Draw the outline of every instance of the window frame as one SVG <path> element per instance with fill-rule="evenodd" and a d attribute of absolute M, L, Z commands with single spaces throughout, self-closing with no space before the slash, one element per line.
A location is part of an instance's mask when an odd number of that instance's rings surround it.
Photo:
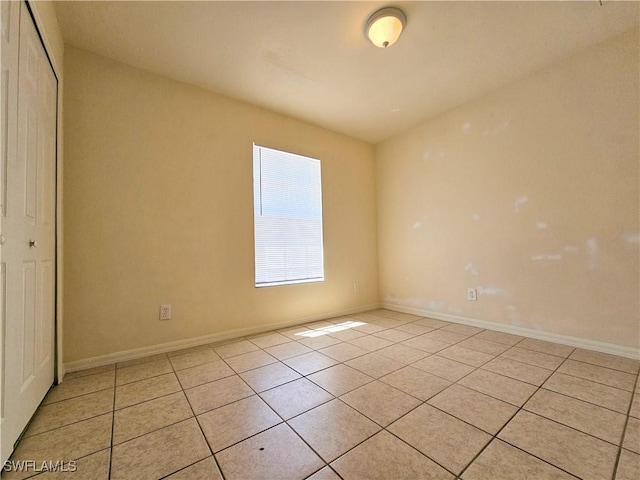
<path fill-rule="evenodd" d="M 274 148 L 259 144 L 254 142 L 252 152 L 253 202 L 254 256 L 254 288 L 260 288 L 315 283 L 321 283 L 325 281 L 324 242 L 324 215 L 322 187 L 322 163 L 320 159 L 297 153 Z M 317 277 L 258 282 L 257 241 L 257 235 L 258 231 L 257 224 L 256 187 L 256 151 L 261 152 L 263 149 L 289 156 L 298 157 L 302 159 L 317 162 L 318 166 L 318 183 L 320 196 L 319 201 L 320 213 L 319 217 L 320 223 L 320 236 L 319 240 L 321 264 L 321 276 Z M 262 199 L 263 192 L 262 187 L 260 187 L 260 203 Z M 260 170 L 260 185 L 262 177 L 262 170 Z M 259 210 L 262 211 L 263 207 L 261 203 Z"/>

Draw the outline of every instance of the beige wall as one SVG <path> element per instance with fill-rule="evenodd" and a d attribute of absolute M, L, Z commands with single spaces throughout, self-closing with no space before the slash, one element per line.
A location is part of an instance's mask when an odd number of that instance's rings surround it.
<path fill-rule="evenodd" d="M 311 316 L 364 308 L 378 302 L 374 166 L 373 147 L 362 142 L 101 57 L 67 45 L 65 52 L 65 235 L 65 345 L 65 363 L 121 351 L 247 327 L 258 327 Z M 254 289 L 252 142 L 319 158 L 322 162 L 325 254 L 325 283 Z M 158 321 L 160 303 L 173 304 L 173 320 Z M 353 281 L 360 281 L 361 291 L 354 294 Z"/>
<path fill-rule="evenodd" d="M 634 347 L 640 344 L 639 290 L 639 124 L 638 30 L 573 56 L 490 95 L 460 107 L 376 146 L 380 289 L 381 299 L 387 304 L 523 327 L 529 329 Z M 466 301 L 467 287 L 479 288 L 478 302 Z"/>

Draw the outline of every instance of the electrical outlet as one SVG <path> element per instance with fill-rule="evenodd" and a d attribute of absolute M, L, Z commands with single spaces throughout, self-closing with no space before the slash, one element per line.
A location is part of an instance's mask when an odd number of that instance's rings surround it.
<path fill-rule="evenodd" d="M 171 307 L 170 303 L 165 305 L 160 305 L 160 312 L 159 319 L 162 320 L 167 320 L 171 319 Z"/>
<path fill-rule="evenodd" d="M 468 288 L 467 291 L 467 300 L 470 301 L 477 301 L 477 290 L 474 288 Z"/>
<path fill-rule="evenodd" d="M 357 281 L 353 283 L 353 290 L 356 294 L 357 293 L 360 291 L 360 285 Z"/>

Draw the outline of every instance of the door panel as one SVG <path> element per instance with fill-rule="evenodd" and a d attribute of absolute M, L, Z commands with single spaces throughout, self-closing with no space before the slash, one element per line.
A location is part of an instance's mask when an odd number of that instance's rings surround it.
<path fill-rule="evenodd" d="M 16 441 L 52 384 L 54 377 L 55 268 L 55 213 L 56 99 L 57 83 L 46 54 L 27 8 L 23 3 L 13 2 L 10 8 L 19 7 L 19 27 L 10 26 L 9 31 L 19 30 L 18 60 L 16 65 L 4 61 L 6 39 L 3 35 L 3 74 L 17 76 L 17 88 L 13 94 L 9 83 L 5 102 L 9 128 L 17 126 L 3 138 L 3 150 L 6 149 L 6 206 L 1 226 L 4 239 L 1 252 L 4 269 L 6 292 L 3 305 L 3 373 L 2 406 L 3 410 L 0 461 L 5 461 L 10 454 Z M 17 102 L 12 102 L 12 95 L 17 96 Z M 3 1 L 3 15 L 6 8 Z"/>
<path fill-rule="evenodd" d="M 22 342 L 17 347 L 21 350 L 22 364 L 18 365 L 14 364 L 11 368 L 17 368 L 21 370 L 21 374 L 22 382 L 20 386 L 20 392 L 24 391 L 35 375 L 35 342 L 36 290 L 36 264 L 32 261 L 23 262 L 22 312 L 17 320 L 20 324 L 22 332 Z"/>
<path fill-rule="evenodd" d="M 22 147 L 22 152 L 24 156 L 16 167 L 21 170 L 15 172 L 16 174 L 24 177 L 24 187 L 20 201 L 24 206 L 24 216 L 26 221 L 32 225 L 36 225 L 36 210 L 37 204 L 36 191 L 37 163 L 37 144 L 38 116 L 34 105 L 26 104 L 23 116 L 24 124 L 19 126 L 19 138 L 24 144 Z M 21 151 L 19 144 L 19 154 Z"/>
<path fill-rule="evenodd" d="M 7 174 L 7 155 L 8 146 L 6 141 L 9 131 L 9 109 L 8 105 L 9 101 L 9 84 L 12 79 L 10 75 L 9 69 L 5 69 L 3 64 L 1 76 L 1 102 L 0 113 L 2 117 L 2 150 L 0 160 L 0 214 L 2 217 L 6 216 Z M 3 5 L 8 2 L 2 2 Z"/>
<path fill-rule="evenodd" d="M 0 320 L 2 318 L 0 334 L 0 344 L 2 360 L 0 371 L 0 430 L 2 430 L 4 417 L 5 403 L 3 399 L 5 390 L 5 376 L 3 371 L 6 364 L 5 351 L 3 347 L 3 342 L 6 337 L 6 330 L 5 326 L 6 312 L 7 289 L 6 280 L 6 262 L 2 261 L 0 265 Z M 0 437 L 0 460 L 5 461 L 4 450 L 2 447 L 2 440 Z"/>
<path fill-rule="evenodd" d="M 6 351 L 4 347 L 6 339 L 6 310 L 8 294 L 7 267 L 4 243 L 4 227 L 6 227 L 8 190 L 8 160 L 16 155 L 17 141 L 17 108 L 18 74 L 20 3 L 14 2 L 0 1 L 0 18 L 1 32 L 0 37 L 2 54 L 0 56 L 2 91 L 0 111 L 2 116 L 2 127 L 0 131 L 1 146 L 0 171 L 0 228 L 3 235 L 0 239 L 0 255 L 2 290 L 0 310 L 1 315 L 0 342 L 0 355 L 3 367 L 0 371 L 0 383 L 2 387 L 0 391 L 0 427 L 2 434 L 0 441 L 0 460 L 5 461 L 10 451 L 7 444 L 5 432 L 8 424 L 5 420 L 7 410 L 4 395 L 6 384 L 5 367 L 7 363 Z"/>
<path fill-rule="evenodd" d="M 52 351 L 51 346 L 53 342 L 54 310 L 54 304 L 55 300 L 54 291 L 54 270 L 52 261 L 42 261 L 40 268 L 40 282 L 37 289 L 39 295 L 37 299 L 37 305 L 39 308 L 37 315 L 36 336 L 36 352 L 37 366 L 41 369 L 48 362 L 52 362 Z"/>
<path fill-rule="evenodd" d="M 42 133 L 42 144 L 43 150 L 42 159 L 42 163 L 39 169 L 42 175 L 41 180 L 43 183 L 40 189 L 41 197 L 38 202 L 41 205 L 39 222 L 43 227 L 50 228 L 52 232 L 55 219 L 54 209 L 55 205 L 55 160 L 56 142 L 55 131 L 47 130 Z"/>

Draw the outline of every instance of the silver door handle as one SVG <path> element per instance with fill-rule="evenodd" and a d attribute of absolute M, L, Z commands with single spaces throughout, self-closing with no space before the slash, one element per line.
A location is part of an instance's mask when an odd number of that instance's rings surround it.
<path fill-rule="evenodd" d="M 29 240 L 29 246 L 30 248 L 34 248 L 37 247 L 38 244 L 36 240 Z"/>

